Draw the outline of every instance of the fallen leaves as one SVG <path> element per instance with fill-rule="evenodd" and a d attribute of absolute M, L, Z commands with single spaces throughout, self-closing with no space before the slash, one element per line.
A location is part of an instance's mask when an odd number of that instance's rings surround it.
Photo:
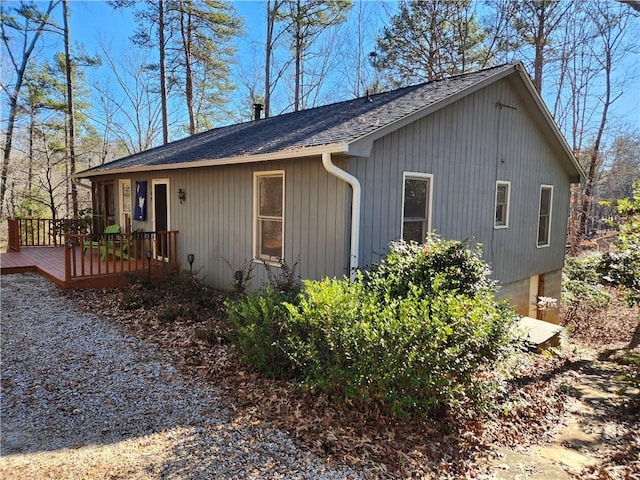
<path fill-rule="evenodd" d="M 485 416 L 464 417 L 455 413 L 440 419 L 414 418 L 401 421 L 394 418 L 375 405 L 365 407 L 344 404 L 312 391 L 298 388 L 294 383 L 264 378 L 248 370 L 234 355 L 233 346 L 225 343 L 219 336 L 213 345 L 203 338 L 202 331 L 224 332 L 226 327 L 220 312 L 221 296 L 217 303 L 181 305 L 180 316 L 171 322 L 158 320 L 157 312 L 165 303 L 175 301 L 168 290 L 135 288 L 75 292 L 70 294 L 85 308 L 109 318 L 115 323 L 167 352 L 187 376 L 198 382 L 207 382 L 218 387 L 220 396 L 241 422 L 266 424 L 288 432 L 296 443 L 329 462 L 356 466 L 369 478 L 437 478 L 442 479 L 475 478 L 485 473 L 486 467 L 483 458 L 494 444 L 522 447 L 547 442 L 563 423 L 567 413 L 567 390 L 580 374 L 580 364 L 568 356 L 547 358 L 543 356 L 530 357 L 524 369 L 507 387 L 497 409 Z M 628 319 L 624 318 L 614 326 L 599 330 L 594 341 L 620 342 L 620 329 L 627 328 Z M 610 461 L 615 468 L 617 455 L 629 455 L 623 461 L 632 461 L 631 454 L 623 449 L 611 452 L 604 462 Z M 584 327 L 581 334 L 588 336 L 594 329 Z M 145 298 L 145 294 L 156 294 L 152 299 Z"/>

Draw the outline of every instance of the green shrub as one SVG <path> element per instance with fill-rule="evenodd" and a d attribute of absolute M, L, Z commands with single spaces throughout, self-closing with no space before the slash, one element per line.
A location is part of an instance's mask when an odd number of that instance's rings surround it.
<path fill-rule="evenodd" d="M 608 252 L 603 255 L 599 268 L 602 280 L 605 284 L 624 288 L 627 293 L 627 300 L 630 305 L 640 305 L 640 234 L 637 240 L 634 244 L 623 250 L 615 252 Z"/>
<path fill-rule="evenodd" d="M 617 210 L 621 217 L 619 228 L 620 232 L 615 244 L 616 251 L 604 255 L 599 269 L 603 280 L 607 284 L 624 288 L 627 294 L 627 300 L 630 305 L 640 305 L 640 179 L 634 183 L 633 197 L 620 199 L 617 202 Z"/>
<path fill-rule="evenodd" d="M 305 282 L 306 289 L 300 294 L 297 305 L 287 305 L 290 313 L 289 331 L 284 348 L 305 377 L 307 385 L 325 390 L 348 401 L 368 403 L 377 400 L 399 416 L 404 416 L 417 412 L 439 412 L 464 402 L 473 402 L 477 407 L 487 400 L 486 393 L 493 388 L 487 376 L 483 382 L 478 374 L 511 352 L 512 337 L 509 332 L 516 318 L 506 306 L 495 303 L 492 296 L 483 292 L 470 296 L 450 290 L 446 274 L 434 275 L 428 295 L 422 287 L 412 286 L 403 298 L 389 298 L 383 303 L 360 282 L 350 283 L 345 280 L 326 279 L 320 282 Z"/>
<path fill-rule="evenodd" d="M 225 300 L 224 307 L 233 331 L 231 336 L 238 349 L 239 357 L 254 369 L 270 377 L 281 378 L 287 378 L 292 375 L 291 362 L 280 345 L 281 341 L 285 336 L 288 312 L 284 302 L 295 300 L 295 294 L 282 292 L 268 285 L 262 292 L 254 292 Z"/>
<path fill-rule="evenodd" d="M 443 276 L 444 283 L 446 290 L 454 290 L 464 294 L 472 295 L 480 291 L 492 289 L 496 284 L 489 279 L 490 269 L 482 259 L 480 245 L 471 250 L 465 242 L 450 240 L 442 240 L 432 235 L 424 244 L 410 243 L 402 241 L 390 243 L 388 249 L 389 253 L 381 263 L 375 264 L 367 271 L 363 273 L 363 279 L 369 289 L 376 293 L 381 298 L 387 296 L 391 298 L 406 296 L 412 286 L 421 286 L 426 294 L 431 294 L 430 289 L 436 274 Z"/>
<path fill-rule="evenodd" d="M 304 288 L 298 292 L 295 282 L 273 280 L 260 292 L 227 300 L 225 305 L 240 357 L 258 371 L 272 377 L 299 378 L 308 386 L 349 402 L 366 404 L 375 403 L 400 416 L 429 412 L 435 414 L 461 404 L 484 405 L 499 378 L 500 365 L 513 349 L 512 328 L 517 318 L 509 307 L 495 302 L 493 294 L 494 283 L 488 279 L 488 267 L 481 261 L 479 250 L 468 250 L 463 242 L 433 240 L 424 245 L 393 243 L 387 258 L 368 272 L 361 272 L 354 283 L 344 279 L 328 279 L 304 282 Z M 284 280 L 298 278 L 293 274 L 286 274 Z M 292 289 L 282 289 L 281 285 L 292 285 Z"/>
<path fill-rule="evenodd" d="M 486 372 L 512 351 L 513 338 L 510 332 L 517 318 L 506 305 L 496 303 L 493 296 L 494 283 L 488 277 L 489 269 L 481 258 L 479 249 L 469 250 L 464 242 L 444 241 L 434 238 L 423 245 L 401 242 L 390 243 L 388 257 L 351 283 L 345 280 L 328 279 L 318 282 L 307 282 L 296 303 L 288 305 L 290 317 L 286 342 L 281 344 L 303 375 L 308 385 L 326 390 L 349 401 L 380 402 L 399 416 L 425 411 L 438 412 L 463 402 L 483 403 L 494 385 Z M 479 374 L 484 371 L 483 381 Z"/>
<path fill-rule="evenodd" d="M 601 275 L 599 271 L 601 267 L 602 255 L 593 255 L 577 257 L 568 257 L 563 271 L 562 292 L 562 301 L 567 306 L 565 320 L 570 321 L 577 317 L 578 313 L 582 311 L 586 315 L 607 307 L 613 300 L 612 295 L 607 292 L 601 283 Z"/>

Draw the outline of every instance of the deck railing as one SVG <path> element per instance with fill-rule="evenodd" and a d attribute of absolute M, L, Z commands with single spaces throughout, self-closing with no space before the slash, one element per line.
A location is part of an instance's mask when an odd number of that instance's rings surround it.
<path fill-rule="evenodd" d="M 92 219 L 50 219 L 28 218 L 8 219 L 9 249 L 13 251 L 19 251 L 21 246 L 57 246 L 63 244 L 65 234 L 92 234 Z"/>
<path fill-rule="evenodd" d="M 156 269 L 160 266 L 166 266 L 170 268 L 177 266 L 177 237 L 178 231 L 160 231 L 158 232 L 138 232 L 100 235 L 97 239 L 89 234 L 67 234 L 64 239 L 65 251 L 65 280 L 69 281 L 74 279 L 113 274 L 140 272 L 148 269 L 150 272 L 152 266 Z"/>

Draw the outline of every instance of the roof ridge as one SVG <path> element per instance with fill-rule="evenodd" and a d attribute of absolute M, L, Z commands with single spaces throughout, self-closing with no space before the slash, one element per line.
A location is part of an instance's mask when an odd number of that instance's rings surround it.
<path fill-rule="evenodd" d="M 406 90 L 416 89 L 430 84 L 447 81 L 461 77 L 465 77 L 478 74 L 492 70 L 516 65 L 521 62 L 507 62 L 505 63 L 469 72 L 465 72 L 439 79 L 435 79 L 415 84 L 409 85 L 380 92 L 360 96 L 316 106 L 311 107 L 296 111 L 286 112 L 270 117 L 260 119 L 259 121 L 263 121 L 293 114 L 298 114 L 302 112 L 306 112 L 356 101 L 376 97 Z M 215 128 L 224 128 L 236 125 L 240 125 L 252 122 L 256 120 L 248 120 L 250 121 L 241 122 Z"/>

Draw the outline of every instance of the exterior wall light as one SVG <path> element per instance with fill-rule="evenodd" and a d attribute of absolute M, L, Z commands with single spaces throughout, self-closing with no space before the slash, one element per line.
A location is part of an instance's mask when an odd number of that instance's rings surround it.
<path fill-rule="evenodd" d="M 178 196 L 180 204 L 182 204 L 186 199 L 186 193 L 184 189 L 183 188 L 179 188 L 178 192 Z"/>

